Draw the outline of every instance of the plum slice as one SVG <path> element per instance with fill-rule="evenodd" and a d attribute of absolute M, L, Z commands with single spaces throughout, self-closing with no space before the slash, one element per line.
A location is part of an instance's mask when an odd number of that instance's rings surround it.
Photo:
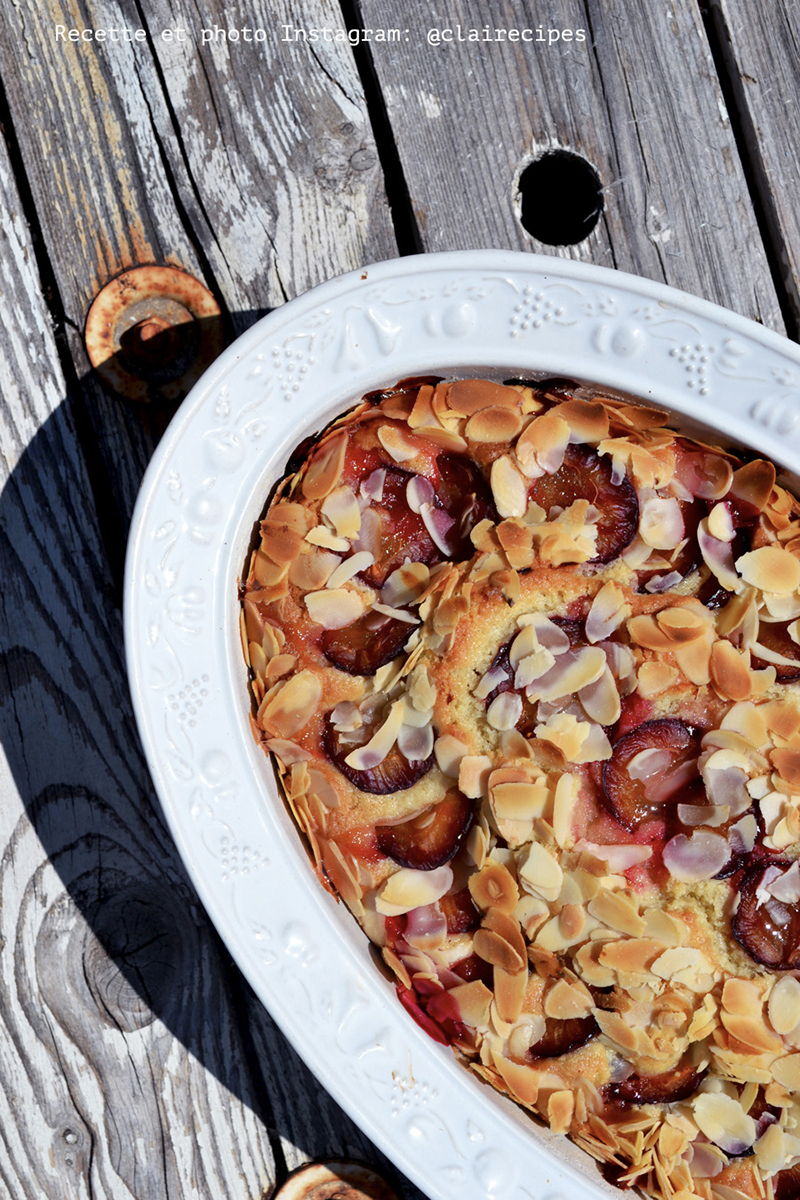
<path fill-rule="evenodd" d="M 787 1169 L 781 1171 L 772 1179 L 775 1200 L 797 1200 L 800 1195 L 800 1162 Z"/>
<path fill-rule="evenodd" d="M 708 504 L 699 498 L 691 501 L 679 501 L 684 527 L 685 544 L 678 552 L 669 568 L 645 569 L 637 571 L 637 589 L 640 593 L 648 591 L 646 584 L 657 576 L 666 576 L 676 571 L 683 579 L 702 564 L 702 556 L 697 538 L 697 532 L 700 521 L 708 514 Z M 668 558 L 671 552 L 663 551 L 663 557 Z"/>
<path fill-rule="evenodd" d="M 402 866 L 418 870 L 434 870 L 451 860 L 458 850 L 471 824 L 473 815 L 473 803 L 458 788 L 451 788 L 439 803 L 410 819 L 397 824 L 377 826 L 376 835 L 379 851 Z"/>
<path fill-rule="evenodd" d="M 398 655 L 414 628 L 411 624 L 375 611 L 368 611 L 350 625 L 336 630 L 325 630 L 320 641 L 324 655 L 337 668 L 352 675 L 371 676 L 381 667 Z"/>
<path fill-rule="evenodd" d="M 542 1037 L 530 1047 L 527 1053 L 530 1059 L 559 1057 L 584 1045 L 599 1032 L 599 1027 L 593 1015 L 563 1020 L 547 1017 L 545 1031 Z"/>
<path fill-rule="evenodd" d="M 394 466 L 385 466 L 385 476 L 381 501 L 373 500 L 370 507 L 379 517 L 380 527 L 375 546 L 370 545 L 376 561 L 362 573 L 368 583 L 376 587 L 382 587 L 389 575 L 407 561 L 431 563 L 442 557 L 425 525 L 421 515 L 412 511 L 407 500 L 407 486 L 413 474 Z M 365 517 L 362 515 L 362 541 Z"/>
<path fill-rule="evenodd" d="M 618 739 L 613 748 L 612 757 L 602 765 L 602 788 L 610 809 L 624 827 L 634 832 L 643 821 L 657 817 L 665 804 L 677 801 L 683 791 L 689 789 L 698 777 L 698 745 L 690 728 L 680 720 L 673 718 L 662 718 L 641 724 Z"/>
<path fill-rule="evenodd" d="M 732 922 L 732 931 L 736 940 L 755 961 L 772 969 L 785 970 L 800 968 L 800 914 L 796 903 L 786 903 L 771 896 L 764 900 L 758 894 L 793 866 L 787 859 L 756 863 L 746 870 L 739 883 L 739 904 Z"/>
<path fill-rule="evenodd" d="M 446 919 L 448 934 L 457 934 L 471 931 L 478 928 L 481 922 L 481 912 L 474 903 L 469 889 L 465 887 L 459 891 L 440 898 L 439 905 Z"/>
<path fill-rule="evenodd" d="M 482 520 L 487 518 L 495 522 L 499 520 L 491 491 L 477 463 L 464 455 L 448 452 L 438 455 L 437 464 L 440 478 L 436 492 L 448 514 L 454 521 L 456 542 L 452 556 L 458 561 L 472 557 L 474 549 L 470 540 L 471 530 Z"/>
<path fill-rule="evenodd" d="M 423 760 L 410 761 L 401 753 L 396 742 L 381 763 L 369 770 L 356 770 L 344 761 L 354 748 L 352 744 L 340 744 L 338 734 L 329 720 L 324 720 L 323 745 L 328 758 L 344 776 L 360 790 L 374 795 L 387 795 L 410 788 L 430 771 L 434 763 L 434 754 Z"/>
<path fill-rule="evenodd" d="M 630 544 L 638 531 L 639 507 L 635 489 L 626 476 L 618 483 L 612 482 L 612 463 L 610 457 L 601 456 L 587 446 L 576 444 L 567 446 L 563 463 L 555 474 L 545 474 L 533 482 L 527 495 L 547 512 L 554 506 L 567 507 L 577 499 L 586 499 L 600 511 L 597 526 L 596 556 L 590 561 L 597 563 L 611 562 Z"/>
<path fill-rule="evenodd" d="M 703 1072 L 697 1070 L 692 1058 L 688 1057 L 671 1070 L 654 1076 L 631 1075 L 628 1079 L 606 1085 L 602 1092 L 608 1102 L 620 1104 L 642 1104 L 673 1103 L 687 1099 L 696 1091 L 701 1081 Z"/>

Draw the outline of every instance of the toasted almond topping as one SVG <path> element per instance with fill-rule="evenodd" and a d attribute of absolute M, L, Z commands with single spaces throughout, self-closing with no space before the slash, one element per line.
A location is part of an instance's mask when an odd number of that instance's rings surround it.
<path fill-rule="evenodd" d="M 622 892 L 618 893 L 601 890 L 588 906 L 589 913 L 611 928 L 633 937 L 641 937 L 645 929 L 645 922 L 638 912 L 638 908 L 632 895 Z"/>
<path fill-rule="evenodd" d="M 776 474 L 774 465 L 764 460 L 757 459 L 745 465 L 734 472 L 730 490 L 735 497 L 747 501 L 760 511 L 766 507 L 774 487 Z"/>
<path fill-rule="evenodd" d="M 578 695 L 581 705 L 588 716 L 594 721 L 603 726 L 608 726 L 616 723 L 621 713 L 621 702 L 616 683 L 610 670 L 607 665 L 599 679 L 579 690 Z"/>
<path fill-rule="evenodd" d="M 476 799 L 488 794 L 488 780 L 492 765 L 491 759 L 485 755 L 465 755 L 460 761 L 458 774 L 459 788 L 468 798 Z"/>
<path fill-rule="evenodd" d="M 575 1107 L 575 1097 L 572 1091 L 563 1090 L 554 1092 L 549 1096 L 547 1104 L 547 1117 L 552 1132 L 556 1134 L 565 1134 L 569 1132 Z"/>
<path fill-rule="evenodd" d="M 768 1004 L 768 1013 L 771 1024 L 778 1034 L 783 1035 L 789 1034 L 800 1025 L 800 982 L 794 977 L 790 975 L 781 978 L 777 981 L 770 994 Z"/>
<path fill-rule="evenodd" d="M 377 911 L 386 916 L 397 916 L 434 903 L 448 892 L 453 883 L 453 873 L 451 868 L 446 865 L 430 871 L 415 870 L 410 868 L 401 868 L 380 887 L 375 900 Z"/>
<path fill-rule="evenodd" d="M 492 406 L 479 411 L 468 420 L 465 430 L 466 437 L 477 443 L 496 443 L 509 441 L 519 433 L 522 427 L 522 417 L 516 408 Z"/>
<path fill-rule="evenodd" d="M 350 556 L 335 569 L 328 579 L 325 586 L 329 589 L 337 589 L 361 572 L 374 564 L 374 557 L 369 551 L 358 551 Z"/>
<path fill-rule="evenodd" d="M 518 874 L 523 887 L 529 892 L 546 900 L 555 901 L 559 894 L 563 880 L 563 871 L 557 859 L 540 843 L 534 842 L 518 858 Z"/>
<path fill-rule="evenodd" d="M 333 573 L 342 561 L 338 555 L 322 549 L 311 548 L 307 553 L 301 553 L 294 561 L 289 568 L 289 582 L 305 591 L 314 591 L 324 588 Z"/>
<path fill-rule="evenodd" d="M 490 776 L 489 785 L 492 807 L 498 821 L 530 821 L 542 815 L 548 798 L 547 782 L 545 778 L 515 782 L 495 783 Z"/>
<path fill-rule="evenodd" d="M 258 718 L 259 724 L 274 737 L 283 738 L 290 738 L 304 728 L 315 712 L 320 702 L 322 694 L 322 687 L 318 678 L 311 671 L 301 671 L 284 683 L 279 683 L 268 696 L 269 698 L 259 711 Z"/>
<path fill-rule="evenodd" d="M 517 570 L 523 570 L 532 566 L 534 559 L 532 539 L 532 531 L 517 518 L 510 518 L 497 525 L 496 530 L 497 537 L 508 559 L 510 566 Z"/>
<path fill-rule="evenodd" d="M 489 1023 L 489 1012 L 493 994 L 481 980 L 475 980 L 450 989 L 447 993 L 450 1000 L 455 1003 L 459 1018 L 462 1022 L 479 1029 L 487 1027 Z"/>
<path fill-rule="evenodd" d="M 656 614 L 656 620 L 659 626 L 673 643 L 684 644 L 692 642 L 703 635 L 708 627 L 708 620 L 706 614 L 687 607 L 664 608 Z"/>
<path fill-rule="evenodd" d="M 565 696 L 578 693 L 581 689 L 597 681 L 605 673 L 607 661 L 604 651 L 598 646 L 586 646 L 561 654 L 552 668 L 528 689 L 529 698 L 547 702 L 555 701 Z"/>
<path fill-rule="evenodd" d="M 606 409 L 602 403 L 576 399 L 571 399 L 560 403 L 556 414 L 570 426 L 570 442 L 596 444 L 608 435 L 609 421 Z"/>
<path fill-rule="evenodd" d="M 562 465 L 566 448 L 570 440 L 570 425 L 553 410 L 533 419 L 519 437 L 515 447 L 517 459 L 523 471 L 528 478 L 537 478 L 546 473 L 553 474 L 559 470 Z"/>
<path fill-rule="evenodd" d="M 575 840 L 572 828 L 574 815 L 576 809 L 580 787 L 580 781 L 576 776 L 566 772 L 559 778 L 555 791 L 552 822 L 553 832 L 556 842 L 561 848 L 572 848 Z"/>
<path fill-rule="evenodd" d="M 419 455 L 424 446 L 424 442 L 419 438 L 401 427 L 387 424 L 378 427 L 377 436 L 381 444 L 394 461 L 398 463 L 403 463 L 411 461 Z"/>
<path fill-rule="evenodd" d="M 579 983 L 572 984 L 564 979 L 554 981 L 547 989 L 544 998 L 544 1011 L 546 1016 L 562 1020 L 567 1020 L 587 1016 L 592 1009 L 594 1002 L 590 993 L 586 987 Z"/>
<path fill-rule="evenodd" d="M 338 483 L 342 474 L 347 444 L 347 435 L 343 431 L 325 442 L 315 453 L 311 460 L 302 482 L 302 493 L 310 501 L 324 499 Z"/>
<path fill-rule="evenodd" d="M 446 386 L 446 401 L 450 409 L 462 416 L 471 416 L 475 413 L 490 407 L 516 407 L 519 402 L 519 394 L 513 389 L 485 380 L 458 380 Z"/>
<path fill-rule="evenodd" d="M 503 455 L 492 462 L 490 477 L 491 489 L 498 512 L 503 518 L 522 517 L 525 513 L 527 505 L 527 489 L 526 482 L 516 469 L 508 455 Z"/>
<path fill-rule="evenodd" d="M 364 613 L 364 603 L 358 592 L 343 588 L 336 588 L 309 593 L 305 596 L 304 601 L 311 620 L 327 629 L 333 630 L 347 627 Z"/>
<path fill-rule="evenodd" d="M 734 566 L 732 548 L 731 544 L 714 537 L 708 527 L 708 518 L 703 518 L 699 523 L 697 533 L 698 542 L 704 561 L 725 590 L 737 593 L 741 590 L 742 585 L 741 580 Z"/>
<path fill-rule="evenodd" d="M 351 544 L 346 538 L 338 537 L 324 525 L 320 524 L 310 530 L 305 536 L 305 540 L 313 545 L 323 547 L 330 550 L 340 552 L 348 552 L 351 548 Z"/>
<path fill-rule="evenodd" d="M 523 971 L 526 965 L 526 958 L 514 947 L 499 934 L 489 929 L 481 928 L 475 932 L 473 939 L 474 952 L 485 961 L 511 974 L 516 974 Z"/>
<path fill-rule="evenodd" d="M 335 533 L 338 538 L 353 539 L 357 537 L 361 526 L 361 516 L 356 496 L 351 487 L 344 485 L 329 493 L 323 502 L 321 509 L 322 514 L 329 520 L 334 527 Z"/>
<path fill-rule="evenodd" d="M 791 1093 L 800 1093 L 800 1053 L 794 1053 L 779 1059 L 772 1064 L 771 1070 L 774 1079 Z"/>
<path fill-rule="evenodd" d="M 720 695 L 735 701 L 745 700 L 753 693 L 750 671 L 745 661 L 730 642 L 721 639 L 714 642 L 710 657 L 710 675 L 712 683 Z"/>
<path fill-rule="evenodd" d="M 358 747 L 345 757 L 346 764 L 356 770 L 371 770 L 382 762 L 395 743 L 402 727 L 405 713 L 405 703 L 401 700 L 393 703 L 386 719 L 367 743 Z"/>
<path fill-rule="evenodd" d="M 515 692 L 508 691 L 500 694 L 490 704 L 486 712 L 486 719 L 493 728 L 500 731 L 507 730 L 514 728 L 522 715 L 522 698 Z"/>
<path fill-rule="evenodd" d="M 452 735 L 446 734 L 437 738 L 434 747 L 437 764 L 442 772 L 449 777 L 458 779 L 460 763 L 468 753 L 468 747 Z"/>
<path fill-rule="evenodd" d="M 726 503 L 717 503 L 708 516 L 708 529 L 710 534 L 719 541 L 729 543 L 733 541 L 735 534 L 735 530 L 730 505 Z"/>
<path fill-rule="evenodd" d="M 508 914 L 513 913 L 519 901 L 519 890 L 515 881 L 506 867 L 489 858 L 480 871 L 470 876 L 468 880 L 469 891 L 475 904 L 481 909 L 497 908 L 501 912 Z"/>
<path fill-rule="evenodd" d="M 639 533 L 645 544 L 655 549 L 675 549 L 684 537 L 685 531 L 683 518 L 678 500 L 672 497 L 660 497 L 656 495 L 648 498 L 640 509 Z"/>
<path fill-rule="evenodd" d="M 593 600 L 586 619 L 585 626 L 587 640 L 593 644 L 607 639 L 631 614 L 631 606 L 621 588 L 613 580 L 604 584 Z"/>
<path fill-rule="evenodd" d="M 647 698 L 660 694 L 674 685 L 678 677 L 678 672 L 675 667 L 663 661 L 655 660 L 642 663 L 637 674 L 637 689 L 640 694 Z"/>
<path fill-rule="evenodd" d="M 736 568 L 743 580 L 765 592 L 775 593 L 782 595 L 793 593 L 800 587 L 800 561 L 787 550 L 776 546 L 763 546 L 742 556 L 736 560 Z"/>
<path fill-rule="evenodd" d="M 701 1132 L 712 1142 L 728 1153 L 739 1154 L 750 1147 L 755 1140 L 756 1128 L 754 1119 L 744 1113 L 739 1102 L 722 1092 L 705 1092 L 694 1098 L 691 1103 L 694 1118 Z"/>
<path fill-rule="evenodd" d="M 781 777 L 785 781 L 796 791 L 800 791 L 800 750 L 790 748 L 774 749 L 771 755 L 772 762 Z"/>

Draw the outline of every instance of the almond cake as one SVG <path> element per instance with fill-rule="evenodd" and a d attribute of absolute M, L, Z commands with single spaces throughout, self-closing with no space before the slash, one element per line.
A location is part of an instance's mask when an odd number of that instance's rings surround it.
<path fill-rule="evenodd" d="M 284 791 L 324 886 L 343 900 L 383 955 L 402 1004 L 430 1036 L 452 1046 L 469 1068 L 591 1154 L 614 1184 L 666 1199 L 800 1196 L 800 505 L 765 459 L 691 438 L 666 426 L 667 413 L 558 380 L 497 382 L 422 376 L 371 395 L 297 450 L 269 505 L 241 592 L 243 641 L 254 697 L 252 732 L 276 763 Z"/>

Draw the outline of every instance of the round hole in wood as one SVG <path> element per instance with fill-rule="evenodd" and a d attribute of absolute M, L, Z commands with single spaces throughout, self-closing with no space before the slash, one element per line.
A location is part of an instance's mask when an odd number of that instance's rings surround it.
<path fill-rule="evenodd" d="M 520 174 L 518 185 L 519 216 L 524 229 L 541 243 L 555 246 L 574 245 L 585 239 L 596 226 L 604 208 L 601 181 L 596 170 L 586 159 L 570 151 L 559 149 L 546 152 L 526 166 Z"/>

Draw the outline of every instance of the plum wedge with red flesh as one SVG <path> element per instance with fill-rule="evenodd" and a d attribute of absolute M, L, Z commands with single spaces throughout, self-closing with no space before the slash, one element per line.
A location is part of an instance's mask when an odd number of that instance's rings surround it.
<path fill-rule="evenodd" d="M 375 562 L 363 572 L 364 580 L 375 587 L 382 587 L 389 575 L 407 561 L 433 563 L 442 556 L 426 526 L 422 516 L 411 509 L 407 497 L 408 484 L 414 477 L 412 473 L 394 466 L 384 465 L 385 474 L 380 500 L 372 499 L 370 509 L 379 516 L 380 526 L 374 545 L 369 546 L 375 556 Z M 362 537 L 365 518 L 362 514 Z"/>
<path fill-rule="evenodd" d="M 787 881 L 782 890 L 781 883 L 794 865 L 787 860 L 773 860 L 754 864 L 747 869 L 738 883 L 739 903 L 732 921 L 732 932 L 737 941 L 756 962 L 776 970 L 800 970 L 800 913 L 795 896 L 797 889 Z M 769 889 L 773 889 L 778 895 L 772 895 Z"/>
<path fill-rule="evenodd" d="M 608 563 L 618 557 L 636 535 L 639 518 L 639 507 L 635 489 L 626 477 L 616 484 L 612 478 L 613 470 L 610 457 L 598 455 L 595 451 L 584 445 L 568 445 L 562 466 L 553 474 L 544 474 L 533 482 L 527 495 L 548 513 L 553 506 L 568 507 L 576 500 L 585 499 L 598 509 L 596 553 L 591 562 Z"/>
<path fill-rule="evenodd" d="M 439 803 L 410 819 L 397 824 L 378 826 L 376 832 L 378 848 L 385 855 L 404 867 L 420 870 L 434 870 L 451 860 L 457 852 L 471 824 L 473 815 L 473 803 L 456 788 L 451 788 Z"/>
<path fill-rule="evenodd" d="M 344 776 L 360 790 L 374 795 L 387 795 L 410 788 L 430 771 L 434 763 L 434 754 L 423 760 L 410 761 L 401 752 L 397 744 L 393 745 L 381 763 L 369 769 L 357 770 L 344 761 L 354 748 L 353 744 L 341 743 L 337 734 L 330 721 L 326 720 L 324 725 L 323 742 L 326 754 L 330 760 Z"/>
<path fill-rule="evenodd" d="M 699 750 L 695 736 L 687 725 L 674 718 L 664 718 L 643 723 L 618 739 L 613 748 L 612 757 L 602 765 L 602 789 L 610 810 L 627 830 L 634 831 L 645 821 L 664 815 L 664 805 L 673 806 L 698 778 L 697 761 Z"/>
<path fill-rule="evenodd" d="M 322 635 L 321 644 L 324 655 L 335 666 L 346 673 L 371 677 L 381 667 L 398 655 L 414 629 L 414 625 L 399 619 L 374 611 L 369 611 L 350 625 L 336 630 L 325 630 Z"/>
<path fill-rule="evenodd" d="M 762 620 L 759 624 L 758 642 L 766 648 L 789 659 L 796 660 L 796 668 L 786 664 L 775 664 L 776 681 L 782 683 L 793 682 L 800 678 L 800 645 L 793 641 L 789 633 L 788 623 L 780 622 L 766 622 Z M 753 666 L 759 668 L 769 665 L 766 660 L 762 660 L 754 650 L 752 657 Z"/>

